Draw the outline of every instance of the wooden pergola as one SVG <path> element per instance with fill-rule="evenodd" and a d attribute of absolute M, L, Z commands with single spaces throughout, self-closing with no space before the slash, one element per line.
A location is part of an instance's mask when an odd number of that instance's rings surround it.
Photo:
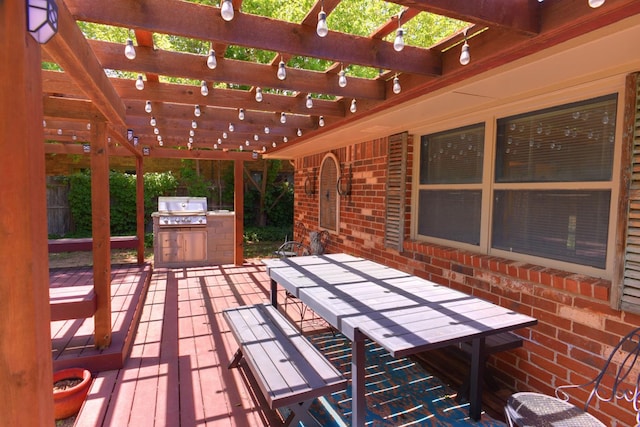
<path fill-rule="evenodd" d="M 380 26 L 366 37 L 330 30 L 325 38 L 315 34 L 318 12 L 337 13 L 341 0 L 317 0 L 300 23 L 243 13 L 241 0 L 233 0 L 234 16 L 230 22 L 222 18 L 217 0 L 210 5 L 174 0 L 112 0 L 108 5 L 98 0 L 57 0 L 58 34 L 42 46 L 28 35 L 25 1 L 0 2 L 1 117 L 0 142 L 0 313 L 0 346 L 2 350 L 0 382 L 10 385 L 0 407 L 7 424 L 52 425 L 53 415 L 50 388 L 52 378 L 44 162 L 45 153 L 90 155 L 91 160 L 95 289 L 99 304 L 95 318 L 97 347 L 110 345 L 109 279 L 110 275 L 109 197 L 108 192 L 109 156 L 135 156 L 138 178 L 138 254 L 141 262 L 143 251 L 142 175 L 145 157 L 235 160 L 235 182 L 242 182 L 243 162 L 263 157 L 292 159 L 327 147 L 314 145 L 320 138 L 346 126 L 357 129 L 361 118 L 396 107 L 477 75 L 639 13 L 640 3 L 634 0 L 609 0 L 599 9 L 588 8 L 586 0 L 492 0 L 453 2 L 447 0 L 391 1 L 401 6 L 401 13 L 380 18 Z M 433 13 L 464 21 L 469 25 L 430 46 L 406 46 L 398 52 L 391 43 L 398 27 L 422 13 Z M 81 21 L 128 29 L 135 42 L 135 60 L 124 56 L 124 43 L 87 39 L 77 24 Z M 163 50 L 153 44 L 157 33 L 196 41 L 215 51 L 216 67 L 207 66 L 208 52 L 189 53 Z M 274 52 L 270 64 L 231 59 L 224 54 L 231 45 Z M 374 79 L 349 77 L 347 86 L 339 85 L 338 74 L 352 64 L 379 70 Z M 236 263 L 242 263 L 242 185 L 236 187 Z M 293 57 L 320 58 L 330 64 L 320 72 L 286 66 Z M 466 40 L 472 48 L 470 64 L 460 64 L 460 50 Z M 286 79 L 279 79 L 276 75 L 281 62 L 285 64 Z M 134 77 L 143 75 L 144 89 L 136 89 Z M 54 64 L 58 70 L 43 70 L 42 62 Z M 400 79 L 401 92 L 394 91 L 394 78 Z M 184 84 L 168 83 L 167 78 L 181 78 Z M 126 137 L 130 128 L 136 139 Z M 306 105 L 311 94 L 313 107 Z M 350 109 L 356 99 L 357 111 Z"/>

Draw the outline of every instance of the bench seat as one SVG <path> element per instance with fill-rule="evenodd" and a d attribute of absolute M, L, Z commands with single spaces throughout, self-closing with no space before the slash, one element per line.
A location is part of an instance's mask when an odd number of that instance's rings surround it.
<path fill-rule="evenodd" d="M 48 240 L 48 252 L 51 253 L 67 252 L 84 251 L 93 251 L 93 238 L 63 238 L 61 239 L 52 239 Z M 111 249 L 137 249 L 139 240 L 137 236 L 110 236 L 110 245 Z"/>
<path fill-rule="evenodd" d="M 313 399 L 347 388 L 347 381 L 337 369 L 273 306 L 268 303 L 223 310 L 224 316 L 240 348 L 228 368 L 237 367 L 241 361 L 245 360 L 271 409 L 286 407 L 292 411 L 284 425 L 297 425 L 297 421 L 308 422 L 315 421 L 307 411 Z"/>
<path fill-rule="evenodd" d="M 52 321 L 76 319 L 88 318 L 94 315 L 97 307 L 95 294 L 93 285 L 55 287 L 49 288 L 51 316 Z"/>

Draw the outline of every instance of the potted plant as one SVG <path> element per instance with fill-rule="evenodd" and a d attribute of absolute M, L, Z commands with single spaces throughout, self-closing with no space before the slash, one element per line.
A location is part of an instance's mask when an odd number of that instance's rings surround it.
<path fill-rule="evenodd" d="M 80 368 L 68 368 L 53 373 L 54 416 L 56 420 L 67 418 L 78 413 L 87 395 L 91 381 L 91 374 L 88 370 Z"/>

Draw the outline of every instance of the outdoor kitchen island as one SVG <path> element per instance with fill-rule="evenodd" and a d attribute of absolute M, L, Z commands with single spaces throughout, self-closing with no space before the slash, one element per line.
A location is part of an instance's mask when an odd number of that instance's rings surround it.
<path fill-rule="evenodd" d="M 233 263 L 234 257 L 234 213 L 225 210 L 215 211 L 207 211 L 207 203 L 206 198 L 192 197 L 160 197 L 158 201 L 158 211 L 152 214 L 154 239 L 154 266 L 174 268 L 185 267 L 193 267 Z"/>

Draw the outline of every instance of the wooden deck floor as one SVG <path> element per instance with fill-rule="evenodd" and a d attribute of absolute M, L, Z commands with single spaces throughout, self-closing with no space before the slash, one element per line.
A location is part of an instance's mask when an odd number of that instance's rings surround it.
<path fill-rule="evenodd" d="M 122 369 L 103 371 L 96 374 L 89 395 L 75 421 L 76 427 L 116 426 L 120 427 L 169 426 L 275 426 L 281 423 L 278 415 L 269 409 L 252 378 L 242 369 L 226 369 L 238 346 L 221 315 L 224 308 L 269 301 L 269 280 L 264 267 L 259 260 L 249 260 L 242 266 L 229 265 L 203 268 L 175 269 L 155 269 L 152 273 L 131 351 Z M 326 325 L 316 320 L 307 320 L 304 325 L 305 331 L 326 329 Z M 288 314 L 295 320 L 299 313 L 290 305 Z"/>

